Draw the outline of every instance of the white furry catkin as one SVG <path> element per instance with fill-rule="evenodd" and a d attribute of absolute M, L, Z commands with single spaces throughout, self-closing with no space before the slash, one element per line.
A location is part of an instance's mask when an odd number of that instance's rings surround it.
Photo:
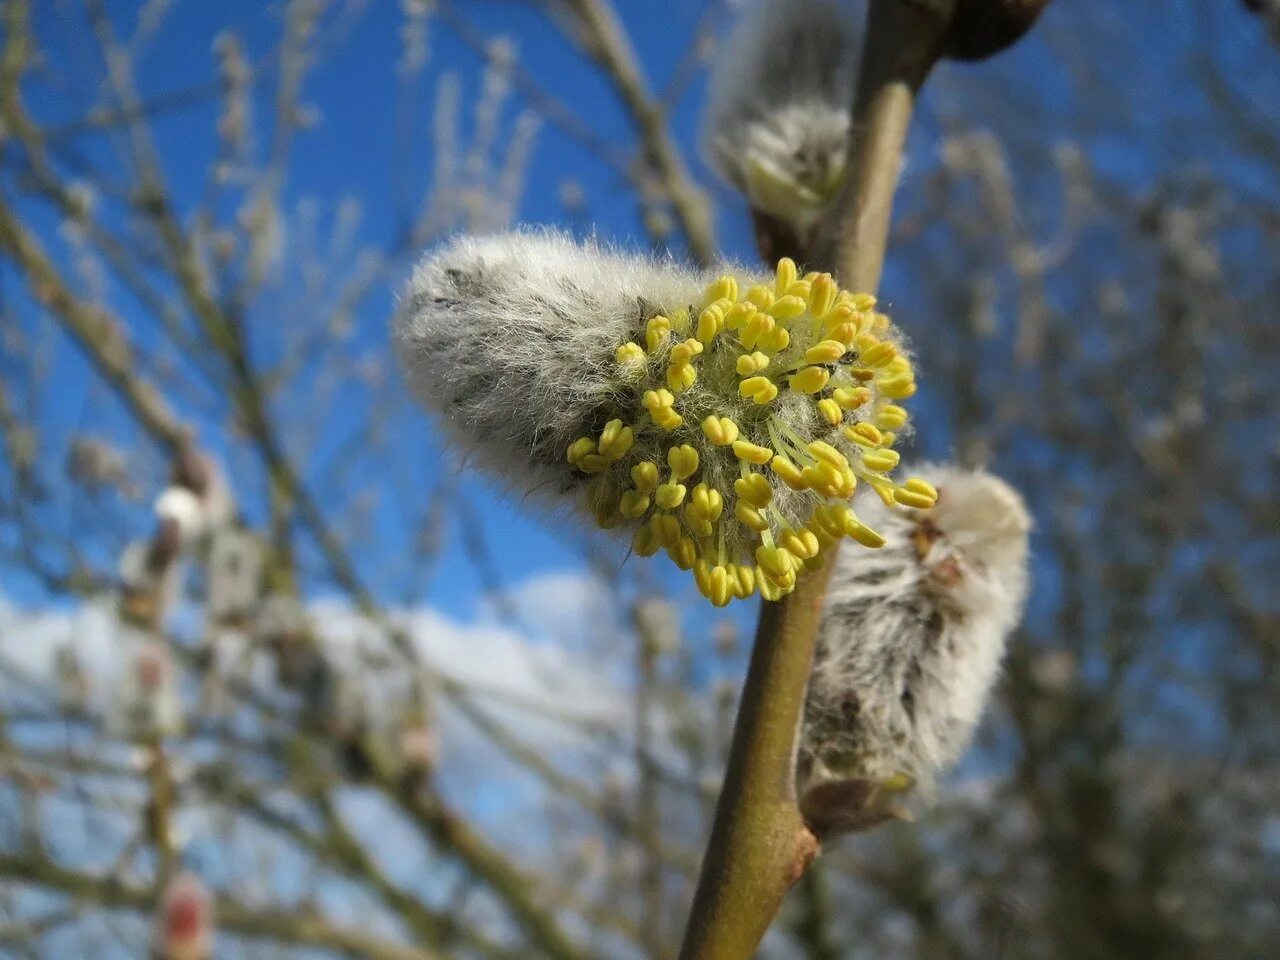
<path fill-rule="evenodd" d="M 662 547 L 682 569 L 693 570 L 700 591 L 719 606 L 757 591 L 773 600 L 793 589 L 796 576 L 828 546 L 845 535 L 874 548 L 881 538 L 857 520 L 848 502 L 861 481 L 886 501 L 929 506 L 934 491 L 916 478 L 898 487 L 889 476 L 899 459 L 892 446 L 908 417 L 898 401 L 915 393 L 914 375 L 899 334 L 869 296 L 841 291 L 828 273 L 799 276 L 792 260 L 782 259 L 773 278 L 735 270 L 718 277 L 544 232 L 456 239 L 420 262 L 401 304 L 396 337 L 410 381 L 456 442 L 475 462 L 517 488 L 577 499 L 603 528 L 631 528 L 635 553 L 648 557 Z"/>
<path fill-rule="evenodd" d="M 182 710 L 172 658 L 169 650 L 162 642 L 145 638 L 135 638 L 137 643 L 117 689 L 109 726 L 115 734 L 137 742 L 181 734 L 183 723 Z"/>
<path fill-rule="evenodd" d="M 1018 493 L 993 475 L 949 466 L 923 466 L 940 494 L 934 510 L 869 511 L 887 538 L 882 551 L 842 551 L 833 574 L 810 681 L 799 758 L 799 796 L 808 821 L 819 834 L 857 829 L 894 815 L 892 796 L 919 782 L 928 788 L 937 773 L 954 763 L 968 745 L 994 681 L 1008 636 L 1020 620 L 1026 596 L 1029 516 Z"/>
<path fill-rule="evenodd" d="M 229 526 L 225 526 L 212 534 L 207 566 L 207 614 L 214 623 L 225 623 L 245 617 L 253 611 L 260 597 L 264 563 L 262 548 L 258 538 L 248 531 Z"/>
<path fill-rule="evenodd" d="M 842 181 L 846 165 L 851 109 L 866 6 L 861 0 L 754 0 L 744 12 L 712 64 L 703 136 L 707 155 L 718 171 L 747 197 L 753 209 L 789 224 L 803 243 Z"/>

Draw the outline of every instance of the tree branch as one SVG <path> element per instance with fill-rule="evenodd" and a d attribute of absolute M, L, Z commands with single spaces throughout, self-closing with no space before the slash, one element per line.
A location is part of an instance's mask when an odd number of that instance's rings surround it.
<path fill-rule="evenodd" d="M 753 955 L 790 887 L 802 876 L 818 852 L 818 842 L 804 822 L 795 799 L 794 759 L 805 694 L 835 552 L 831 549 L 820 566 L 800 579 L 794 592 L 775 603 L 763 602 L 753 653 L 741 701 L 724 783 L 680 955 L 681 960 L 746 960 Z M 853 113 L 849 176 L 809 259 L 834 270 L 844 287 L 867 292 L 877 288 L 883 263 L 893 197 L 901 167 L 901 155 L 917 91 L 940 54 L 953 0 L 871 0 L 866 42 Z"/>

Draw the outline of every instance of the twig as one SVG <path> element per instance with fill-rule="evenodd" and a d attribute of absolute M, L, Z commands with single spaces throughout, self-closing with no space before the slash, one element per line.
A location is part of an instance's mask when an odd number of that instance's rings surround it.
<path fill-rule="evenodd" d="M 754 954 L 788 890 L 804 873 L 818 852 L 818 842 L 805 824 L 794 797 L 794 754 L 812 657 L 835 552 L 829 550 L 820 566 L 800 579 L 794 592 L 778 603 L 763 602 L 752 658 L 743 692 L 725 779 L 681 951 L 680 960 L 746 960 Z M 835 269 L 844 287 L 869 292 L 877 288 L 883 263 L 893 197 L 901 166 L 901 155 L 917 92 L 938 57 L 953 0 L 871 0 L 863 63 L 853 111 L 850 174 L 810 260 Z"/>
<path fill-rule="evenodd" d="M 584 49 L 598 64 L 617 92 L 640 136 L 646 160 L 653 170 L 663 190 L 670 199 L 673 212 L 686 238 L 693 258 L 701 265 L 708 265 L 716 257 L 712 222 L 706 196 L 693 180 L 670 133 L 662 105 L 648 87 L 634 49 L 609 0 L 568 0 L 581 30 L 576 38 Z"/>

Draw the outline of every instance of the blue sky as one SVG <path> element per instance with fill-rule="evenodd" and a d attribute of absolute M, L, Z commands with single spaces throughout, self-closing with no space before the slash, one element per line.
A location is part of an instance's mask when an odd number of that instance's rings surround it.
<path fill-rule="evenodd" d="M 1190 67 L 1188 43 L 1200 37 L 1221 58 L 1251 53 L 1264 41 L 1256 24 L 1236 10 L 1213 35 L 1199 36 L 1202 25 L 1191 4 L 1123 5 L 1129 29 L 1151 37 L 1145 57 L 1122 76 L 1106 58 L 1079 57 L 1093 40 L 1065 4 L 1054 5 L 1033 38 L 992 65 L 947 67 L 946 87 L 927 96 L 912 142 L 906 180 L 909 190 L 913 166 L 928 164 L 940 131 L 960 100 L 973 123 L 995 122 L 1010 105 L 972 94 L 1016 77 L 1009 103 L 1026 100 L 1040 111 L 1064 111 L 1060 137 L 1080 139 L 1101 169 L 1122 181 L 1147 182 L 1159 168 L 1212 160 L 1212 146 L 1182 134 L 1205 106 L 1192 95 L 1169 96 L 1168 81 Z M 449 29 L 432 24 L 429 63 L 415 93 L 408 149 L 396 136 L 398 97 L 394 66 L 400 54 L 398 3 L 375 0 L 329 49 L 305 86 L 304 102 L 321 108 L 321 122 L 298 139 L 284 206 L 315 196 L 329 209 L 347 195 L 364 202 L 363 239 L 378 244 L 395 235 L 397 191 L 407 182 L 415 198 L 432 173 L 429 135 L 434 84 L 443 71 L 456 71 L 463 85 L 464 124 L 481 79 L 478 59 Z M 548 124 L 537 139 L 518 220 L 590 228 L 606 239 L 643 244 L 632 190 L 585 149 Z M 523 65 L 550 94 L 565 103 L 601 137 L 629 154 L 634 141 L 614 93 L 531 2 L 480 0 L 454 6 L 479 31 L 512 38 Z M 221 3 L 178 2 L 141 64 L 140 85 L 152 95 L 188 88 L 211 77 L 213 37 L 226 28 L 240 33 L 254 59 L 272 47 L 280 35 L 280 5 L 237 0 Z M 468 498 L 482 515 L 491 551 L 500 556 L 504 579 L 514 582 L 545 570 L 581 566 L 583 553 L 511 498 L 494 498 L 484 480 L 468 480 Z M 38 4 L 37 26 L 60 78 L 54 85 L 31 84 L 30 98 L 45 120 L 76 119 L 97 101 L 94 79 L 101 75 L 75 3 Z M 706 10 L 703 2 L 622 0 L 617 4 L 654 87 L 662 90 L 676 71 Z M 213 146 L 211 103 L 165 113 L 154 125 L 171 184 L 181 203 L 198 197 Z M 699 70 L 673 107 L 674 131 L 696 173 L 717 202 L 718 236 L 725 256 L 752 261 L 745 208 L 701 163 L 695 143 L 705 83 Z M 97 391 L 85 386 L 83 360 L 69 346 L 59 355 L 64 384 L 51 418 L 67 429 L 97 417 Z M 474 611 L 485 589 L 468 563 L 441 566 L 430 600 L 453 612 Z M 422 441 L 429 429 L 421 416 L 400 428 L 405 459 L 423 485 L 415 492 L 425 500 L 439 474 L 437 445 Z M 389 284 L 361 311 L 353 351 L 384 351 L 393 291 Z M 376 516 L 376 546 L 358 561 L 392 565 L 406 552 L 407 532 L 394 511 Z M 900 311 L 898 320 L 910 333 L 917 278 L 904 273 L 890 260 L 883 295 Z M 1089 118 L 1090 126 L 1067 119 L 1080 97 L 1099 86 L 1114 91 L 1114 114 Z M 339 410 L 328 431 L 336 439 L 385 412 L 357 402 Z M 570 179 L 584 187 L 588 207 L 584 219 L 571 225 L 559 200 L 560 186 Z M 77 151 L 110 165 L 111 143 L 97 136 L 77 139 Z M 111 3 L 120 33 L 131 31 L 137 3 Z M 949 452 L 944 430 L 921 437 L 926 453 L 935 456 Z M 650 572 L 683 591 L 689 585 L 661 564 Z M 260 116 L 269 115 L 270 76 L 257 101 Z M 1246 162 L 1230 172 L 1246 185 L 1254 178 Z M 1112 30 L 1107 14 L 1089 20 L 1089 30 Z M 390 465 L 370 462 L 361 467 L 372 478 Z M 262 503 L 245 502 L 250 518 L 261 520 Z M 931 404 L 927 381 L 918 402 L 923 411 Z M 504 130 L 523 103 L 509 102 Z M 1025 171 L 1032 189 L 1041 173 Z M 256 317 L 254 323 L 270 326 L 272 317 Z M 460 549 L 456 529 L 450 546 Z"/>

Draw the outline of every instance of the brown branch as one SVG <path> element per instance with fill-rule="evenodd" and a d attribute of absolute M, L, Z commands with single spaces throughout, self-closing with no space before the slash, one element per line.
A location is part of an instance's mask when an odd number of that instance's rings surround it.
<path fill-rule="evenodd" d="M 213 908 L 219 928 L 245 937 L 313 947 L 345 955 L 357 960 L 441 960 L 437 953 L 380 939 L 362 931 L 336 925 L 324 918 L 279 908 L 257 911 L 229 899 L 219 898 Z M 152 912 L 159 896 L 156 889 L 123 884 L 114 876 L 101 876 L 69 869 L 41 856 L 29 856 L 0 852 L 0 875 L 105 908 L 147 913 Z"/>
<path fill-rule="evenodd" d="M 586 53 L 594 59 L 616 91 L 641 139 L 645 159 L 671 203 L 673 212 L 686 238 L 693 258 L 704 267 L 715 259 L 714 231 L 707 197 L 694 181 L 670 132 L 662 104 L 650 89 L 630 40 L 609 0 L 568 0 L 579 28 L 575 38 Z"/>
<path fill-rule="evenodd" d="M 735 729 L 724 783 L 680 955 L 681 960 L 746 960 L 753 955 L 790 887 L 803 875 L 818 852 L 818 842 L 805 823 L 795 800 L 794 757 L 807 682 L 835 552 L 830 550 L 819 567 L 800 579 L 794 592 L 777 603 L 764 602 Z M 844 287 L 867 292 L 877 288 L 883 263 L 893 198 L 901 166 L 902 151 L 917 92 L 939 55 L 953 0 L 871 0 L 863 63 L 853 111 L 850 174 L 833 206 L 823 237 L 809 259 L 834 269 Z"/>

